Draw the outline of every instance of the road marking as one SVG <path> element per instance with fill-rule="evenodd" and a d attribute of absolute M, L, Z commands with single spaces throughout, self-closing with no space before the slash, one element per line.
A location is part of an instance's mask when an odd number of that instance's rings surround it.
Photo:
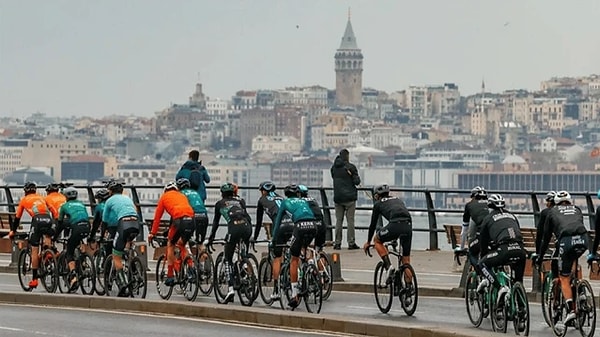
<path fill-rule="evenodd" d="M 22 329 L 16 328 L 6 327 L 0 326 L 0 330 L 16 331 L 25 331 Z"/>
<path fill-rule="evenodd" d="M 69 337 L 66 335 L 58 335 L 53 333 L 49 333 L 40 331 L 30 331 L 23 329 L 0 326 L 0 330 L 4 330 L 18 332 L 25 332 L 32 333 L 35 335 L 41 335 L 57 337 Z"/>

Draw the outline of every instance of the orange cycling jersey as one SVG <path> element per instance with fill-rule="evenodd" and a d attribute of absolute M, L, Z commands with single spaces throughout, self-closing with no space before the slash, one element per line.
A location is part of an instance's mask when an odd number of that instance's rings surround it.
<path fill-rule="evenodd" d="M 53 219 L 58 219 L 60 207 L 66 202 L 66 197 L 62 194 L 58 192 L 51 192 L 46 196 L 45 201 L 52 214 Z"/>
<path fill-rule="evenodd" d="M 186 216 L 189 217 L 194 217 L 194 212 L 188 201 L 186 196 L 178 191 L 174 190 L 169 190 L 162 195 L 158 202 L 153 221 L 151 233 L 155 234 L 158 230 L 161 218 L 165 210 L 174 219 L 178 219 Z"/>
<path fill-rule="evenodd" d="M 21 218 L 24 211 L 26 211 L 32 218 L 36 215 L 45 214 L 49 214 L 50 212 L 44 199 L 42 196 L 36 193 L 30 193 L 32 194 L 25 195 L 20 201 L 16 212 L 15 217 L 19 219 Z"/>

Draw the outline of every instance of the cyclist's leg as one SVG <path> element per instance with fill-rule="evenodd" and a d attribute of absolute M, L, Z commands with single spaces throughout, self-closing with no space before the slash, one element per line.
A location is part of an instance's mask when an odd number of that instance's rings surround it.
<path fill-rule="evenodd" d="M 479 292 L 483 289 L 483 284 L 486 284 L 486 280 L 488 285 L 493 285 L 498 288 L 500 285 L 496 278 L 496 276 L 492 269 L 493 268 L 502 265 L 504 262 L 509 260 L 506 256 L 506 245 L 501 245 L 494 250 L 490 252 L 479 260 L 479 264 L 477 266 L 484 278 L 478 287 Z"/>
<path fill-rule="evenodd" d="M 48 215 L 37 215 L 32 218 L 30 237 L 29 241 L 31 244 L 32 250 L 31 248 L 32 279 L 30 282 L 30 287 L 36 287 L 37 285 L 39 262 L 40 258 L 39 253 L 39 245 L 43 235 L 50 233 L 52 225 L 52 218 Z"/>
<path fill-rule="evenodd" d="M 524 249 L 522 244 L 518 243 L 509 244 L 508 251 L 508 255 L 510 259 L 514 260 L 512 268 L 514 272 L 514 278 L 516 282 L 523 283 L 524 274 L 526 263 L 526 252 Z"/>
<path fill-rule="evenodd" d="M 177 221 L 174 221 L 169 228 L 167 236 L 167 245 L 166 249 L 167 261 L 167 279 L 173 279 L 174 275 L 174 266 L 176 258 L 174 254 L 174 249 L 176 244 L 180 237 L 177 228 Z"/>
<path fill-rule="evenodd" d="M 297 295 L 298 272 L 298 268 L 300 260 L 299 258 L 301 251 L 303 243 L 302 237 L 303 235 L 303 230 L 296 224 L 290 241 L 290 253 L 291 257 L 290 266 L 290 280 L 292 288 L 292 297 L 296 297 Z"/>
<path fill-rule="evenodd" d="M 318 220 L 317 227 L 317 231 L 315 239 L 315 247 L 317 251 L 321 251 L 325 243 L 326 239 L 326 230 L 325 225 L 322 220 Z"/>
<path fill-rule="evenodd" d="M 206 234 L 208 226 L 208 219 L 207 214 L 198 214 L 195 218 L 196 228 L 195 232 L 196 238 L 197 243 L 201 246 L 198 247 L 202 250 L 203 250 L 203 243 L 206 237 Z"/>
<path fill-rule="evenodd" d="M 180 237 L 176 243 L 179 248 L 181 253 L 181 257 L 182 261 L 187 257 L 187 252 L 186 245 L 193 235 L 195 230 L 195 220 L 192 218 L 183 218 L 176 224 L 177 234 Z"/>
<path fill-rule="evenodd" d="M 384 243 L 398 239 L 400 233 L 399 228 L 399 224 L 389 223 L 387 225 L 379 229 L 374 236 L 374 243 L 375 249 L 382 260 L 386 269 L 392 268 L 393 269 L 395 268 L 392 264 L 389 258 L 389 253 Z"/>
<path fill-rule="evenodd" d="M 283 245 L 287 243 L 291 238 L 293 234 L 294 230 L 294 226 L 285 225 L 287 226 L 280 227 L 276 233 L 276 237 L 273 238 L 273 241 L 276 245 L 273 251 L 274 257 L 272 267 L 272 274 L 275 286 L 277 285 L 280 274 L 281 266 L 283 259 L 283 247 L 276 247 L 278 245 Z"/>
<path fill-rule="evenodd" d="M 226 272 L 228 281 L 228 292 L 225 298 L 226 301 L 230 301 L 233 300 L 234 292 L 234 288 L 235 278 L 233 264 L 233 257 L 235 250 L 235 246 L 239 241 L 242 234 L 243 229 L 241 225 L 228 225 L 228 233 L 226 237 L 226 243 L 224 247 L 225 267 Z"/>
<path fill-rule="evenodd" d="M 400 230 L 400 235 L 399 235 L 401 250 L 402 258 L 401 260 L 402 264 L 410 264 L 412 259 L 410 259 L 412 244 L 412 224 L 410 223 L 408 224 L 402 224 L 398 226 Z M 411 283 L 413 277 L 412 273 L 409 269 L 405 269 L 404 276 L 405 274 L 405 279 L 406 283 Z"/>

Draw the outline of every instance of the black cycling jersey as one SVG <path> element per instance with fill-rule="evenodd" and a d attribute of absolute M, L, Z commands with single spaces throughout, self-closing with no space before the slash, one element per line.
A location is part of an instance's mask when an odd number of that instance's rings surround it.
<path fill-rule="evenodd" d="M 540 218 L 539 221 L 536 226 L 536 243 L 535 245 L 536 251 L 538 254 L 541 247 L 541 243 L 544 236 L 544 225 L 550 211 L 551 207 L 550 207 L 543 209 L 540 214 Z"/>
<path fill-rule="evenodd" d="M 581 209 L 574 205 L 555 205 L 548 213 L 544 226 L 543 234 L 544 234 L 543 240 L 541 245 L 540 254 L 544 254 L 548 247 L 552 234 L 554 234 L 558 242 L 563 237 L 579 235 L 588 233 L 584 224 L 583 215 Z"/>
<path fill-rule="evenodd" d="M 214 240 L 219 224 L 221 216 L 224 217 L 228 225 L 237 225 L 243 222 L 250 226 L 251 221 L 250 217 L 246 210 L 246 205 L 244 199 L 233 196 L 231 197 L 227 197 L 220 200 L 215 204 L 215 210 L 212 228 L 209 240 Z"/>
<path fill-rule="evenodd" d="M 477 228 L 481 228 L 482 223 L 484 218 L 490 213 L 487 206 L 487 200 L 483 199 L 473 199 L 465 205 L 465 210 L 463 214 L 463 224 L 468 224 L 471 218 L 477 226 Z"/>
<path fill-rule="evenodd" d="M 514 243 L 523 243 L 523 237 L 520 230 L 520 225 L 516 217 L 511 213 L 505 210 L 493 209 L 484 219 L 480 231 L 480 238 L 481 256 L 486 255 L 489 250 L 488 247 L 491 245 L 495 247 L 505 244 Z"/>
<path fill-rule="evenodd" d="M 271 192 L 268 194 L 260 197 L 257 203 L 256 217 L 256 227 L 254 233 L 254 239 L 256 240 L 259 236 L 263 221 L 263 217 L 265 212 L 272 222 L 274 222 L 280 205 L 284 198 L 280 196 L 273 192 Z"/>
<path fill-rule="evenodd" d="M 596 210 L 594 228 L 596 233 L 600 233 L 600 205 Z M 598 248 L 600 241 L 600 235 L 595 235 L 593 244 L 593 248 L 590 253 L 595 253 L 598 249 Z"/>
<path fill-rule="evenodd" d="M 368 240 L 371 240 L 375 231 L 380 214 L 391 223 L 396 223 L 405 222 L 409 223 L 412 221 L 411 216 L 403 201 L 396 197 L 385 197 L 387 198 L 382 198 L 375 202 L 372 213 L 371 221 L 369 229 Z"/>

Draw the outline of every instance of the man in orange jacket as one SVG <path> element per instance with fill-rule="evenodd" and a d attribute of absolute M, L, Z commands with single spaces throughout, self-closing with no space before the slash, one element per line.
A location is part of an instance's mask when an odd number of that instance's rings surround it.
<path fill-rule="evenodd" d="M 148 237 L 148 241 L 151 242 L 153 238 L 157 233 L 162 216 L 165 210 L 171 217 L 171 223 L 168 234 L 167 253 L 167 261 L 168 265 L 167 274 L 167 279 L 165 279 L 165 285 L 170 286 L 174 285 L 175 281 L 174 276 L 174 264 L 175 260 L 174 251 L 174 246 L 177 244 L 180 248 L 181 254 L 181 258 L 184 259 L 187 251 L 185 245 L 192 235 L 195 229 L 194 212 L 188 201 L 186 196 L 178 191 L 176 182 L 172 182 L 167 183 L 164 189 L 164 193 L 159 200 L 155 212 L 152 228 Z"/>

